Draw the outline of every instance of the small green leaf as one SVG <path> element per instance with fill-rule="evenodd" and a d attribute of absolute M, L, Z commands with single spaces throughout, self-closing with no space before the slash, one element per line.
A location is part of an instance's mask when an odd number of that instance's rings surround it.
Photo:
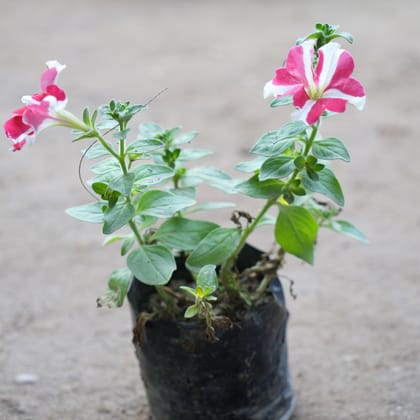
<path fill-rule="evenodd" d="M 93 223 L 103 223 L 104 221 L 103 207 L 107 204 L 101 200 L 96 202 L 87 204 L 79 206 L 66 209 L 66 213 L 72 217 L 78 220 Z"/>
<path fill-rule="evenodd" d="M 121 168 L 118 162 L 115 158 L 111 158 L 99 162 L 91 167 L 92 172 L 98 174 L 104 174 L 113 172 L 117 172 L 121 173 Z"/>
<path fill-rule="evenodd" d="M 269 158 L 265 161 L 261 167 L 261 171 L 259 175 L 260 181 L 264 181 L 268 179 L 276 179 L 283 178 L 287 177 L 292 174 L 295 169 L 294 158 L 290 156 L 286 156 L 282 155 L 282 156 L 273 157 Z"/>
<path fill-rule="evenodd" d="M 159 190 L 150 190 L 143 194 L 139 200 L 137 210 L 139 214 L 160 217 L 171 217 L 177 212 L 185 208 L 195 204 L 195 200 L 191 199 L 191 198 Z"/>
<path fill-rule="evenodd" d="M 157 136 L 158 134 L 162 134 L 164 131 L 162 127 L 161 127 L 157 124 L 153 122 L 143 122 L 139 127 L 139 131 L 142 138 L 153 138 Z"/>
<path fill-rule="evenodd" d="M 238 192 L 254 198 L 259 198 L 263 199 L 274 198 L 279 197 L 283 190 L 285 183 L 275 179 L 271 179 L 260 181 L 258 174 L 256 174 L 248 180 L 238 184 L 235 186 L 235 190 Z"/>
<path fill-rule="evenodd" d="M 236 204 L 231 202 L 206 202 L 208 203 L 203 203 L 201 204 L 188 209 L 185 213 L 191 213 L 200 211 L 217 210 L 225 208 L 235 207 Z"/>
<path fill-rule="evenodd" d="M 326 227 L 338 233 L 340 233 L 352 238 L 360 241 L 364 243 L 369 243 L 369 241 L 365 235 L 358 229 L 354 225 L 347 221 L 341 220 L 335 220 L 327 224 Z"/>
<path fill-rule="evenodd" d="M 180 286 L 181 289 L 186 292 L 195 297 L 196 297 L 196 290 L 193 288 L 186 286 Z"/>
<path fill-rule="evenodd" d="M 178 158 L 178 161 L 182 162 L 183 161 L 188 161 L 197 160 L 213 154 L 213 152 L 203 149 L 183 149 L 180 154 Z"/>
<path fill-rule="evenodd" d="M 160 140 L 158 139 L 152 138 L 150 139 L 139 139 L 135 141 L 128 146 L 126 150 L 128 154 L 142 154 L 147 153 L 161 149 L 164 147 L 164 143 Z"/>
<path fill-rule="evenodd" d="M 184 314 L 184 317 L 187 318 L 191 318 L 197 315 L 198 313 L 198 304 L 194 304 L 194 305 L 189 306 L 186 310 Z"/>
<path fill-rule="evenodd" d="M 308 174 L 302 173 L 302 181 L 305 188 L 313 192 L 321 193 L 322 194 L 334 201 L 337 205 L 342 206 L 344 205 L 344 196 L 339 182 L 332 171 L 328 168 L 325 168 L 319 172 L 313 172 L 318 176 L 318 180 L 311 179 Z"/>
<path fill-rule="evenodd" d="M 176 267 L 176 262 L 170 250 L 162 245 L 145 245 L 134 250 L 127 256 L 127 263 L 128 267 L 136 278 L 147 285 L 163 285 L 168 283 Z"/>
<path fill-rule="evenodd" d="M 116 242 L 123 240 L 125 238 L 122 236 L 111 235 L 113 236 L 109 236 L 105 239 L 103 244 L 105 245 L 109 245 Z"/>
<path fill-rule="evenodd" d="M 182 250 L 193 250 L 203 238 L 211 231 L 218 227 L 217 224 L 205 221 L 196 220 L 192 220 L 180 217 L 173 217 L 164 222 L 159 228 L 154 235 L 153 238 L 157 240 L 170 248 Z"/>
<path fill-rule="evenodd" d="M 202 267 L 199 272 L 197 278 L 197 286 L 201 288 L 204 292 L 205 297 L 215 292 L 218 286 L 218 278 L 216 272 L 216 266 L 212 264 L 209 264 Z"/>
<path fill-rule="evenodd" d="M 131 173 L 124 174 L 112 179 L 109 183 L 109 187 L 111 190 L 116 191 L 122 194 L 123 196 L 127 197 L 131 195 L 131 192 L 134 181 L 134 173 L 129 172 Z"/>
<path fill-rule="evenodd" d="M 289 105 L 293 103 L 293 96 L 289 95 L 281 98 L 276 98 L 271 102 L 270 106 L 273 108 L 286 105 Z"/>
<path fill-rule="evenodd" d="M 85 108 L 83 111 L 83 115 L 82 117 L 83 121 L 86 125 L 90 126 L 90 121 L 91 123 L 90 119 L 89 112 L 88 108 Z"/>
<path fill-rule="evenodd" d="M 175 146 L 184 144 L 189 143 L 200 133 L 193 131 L 184 134 L 180 136 L 176 137 L 172 143 Z"/>
<path fill-rule="evenodd" d="M 124 140 L 126 139 L 128 134 L 130 130 L 128 127 L 127 129 L 119 131 L 116 132 L 112 134 L 112 137 L 116 138 L 118 140 Z"/>
<path fill-rule="evenodd" d="M 89 148 L 82 151 L 87 159 L 93 159 L 109 155 L 109 151 L 106 149 L 104 147 L 100 142 L 96 142 L 90 147 Z M 111 144 L 108 143 L 108 146 L 112 148 Z"/>
<path fill-rule="evenodd" d="M 296 140 L 294 137 L 281 137 L 278 131 L 270 131 L 259 138 L 254 146 L 250 150 L 251 153 L 260 155 L 268 157 L 277 155 L 285 151 L 293 146 Z"/>
<path fill-rule="evenodd" d="M 114 206 L 107 209 L 104 215 L 103 234 L 110 234 L 123 227 L 130 221 L 134 214 L 134 208 L 131 204 L 125 203 L 119 203 Z"/>
<path fill-rule="evenodd" d="M 275 227 L 275 238 L 279 245 L 287 252 L 313 265 L 314 245 L 318 230 L 318 224 L 309 211 L 301 207 L 289 205 L 281 205 Z"/>
<path fill-rule="evenodd" d="M 339 139 L 335 138 L 326 138 L 326 139 L 315 141 L 312 148 L 312 152 L 314 155 L 316 157 L 323 160 L 330 160 L 339 159 L 348 162 L 350 161 L 350 156 L 345 146 Z"/>
<path fill-rule="evenodd" d="M 164 165 L 152 164 L 146 164 L 137 167 L 134 171 L 135 177 L 135 182 L 136 186 L 144 186 L 157 185 L 168 179 L 172 177 L 174 173 L 174 170 L 168 166 Z"/>
<path fill-rule="evenodd" d="M 132 275 L 131 271 L 127 268 L 120 268 L 112 272 L 110 277 L 108 281 L 108 289 L 105 294 L 105 295 L 97 299 L 98 306 L 116 307 L 120 307 L 123 303 L 129 287 L 130 283 L 132 279 Z"/>
<path fill-rule="evenodd" d="M 135 239 L 133 235 L 130 235 L 124 239 L 121 248 L 121 253 L 120 251 L 121 256 L 123 256 L 127 254 L 134 244 L 135 243 Z"/>
<path fill-rule="evenodd" d="M 254 159 L 246 162 L 242 162 L 236 165 L 235 168 L 236 169 L 243 172 L 248 173 L 254 172 L 260 169 L 261 165 L 265 161 L 265 157 L 261 156 Z"/>
<path fill-rule="evenodd" d="M 213 230 L 200 242 L 187 259 L 187 264 L 190 269 L 195 270 L 208 264 L 213 264 L 217 265 L 229 258 L 238 244 L 240 239 L 240 230 L 237 228 L 224 228 L 220 227 Z"/>

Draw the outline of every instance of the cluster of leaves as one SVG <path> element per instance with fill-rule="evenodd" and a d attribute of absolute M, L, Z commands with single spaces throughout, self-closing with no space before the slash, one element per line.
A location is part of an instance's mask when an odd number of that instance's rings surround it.
<path fill-rule="evenodd" d="M 323 226 L 365 241 L 364 235 L 348 222 L 333 220 L 339 213 L 337 209 L 329 210 L 318 204 L 314 197 L 316 193 L 324 195 L 338 206 L 344 206 L 344 197 L 340 184 L 330 167 L 329 162 L 336 159 L 348 162 L 351 158 L 343 142 L 336 138 L 320 138 L 317 126 L 311 127 L 300 121 L 286 123 L 278 130 L 270 131 L 262 136 L 251 149 L 250 152 L 259 156 L 251 161 L 241 163 L 235 167 L 241 171 L 253 173 L 249 179 L 237 185 L 236 189 L 240 192 L 254 198 L 267 199 L 268 203 L 277 207 L 278 211 L 274 231 L 276 240 L 283 250 L 300 258 L 309 263 L 313 263 L 315 241 L 319 227 Z"/>
<path fill-rule="evenodd" d="M 315 31 L 302 38 L 298 39 L 296 43 L 300 44 L 307 40 L 312 39 L 316 40 L 315 45 L 315 49 L 317 50 L 326 44 L 338 38 L 346 39 L 345 40 L 350 43 L 353 43 L 353 37 L 350 33 L 346 32 L 338 32 L 339 26 L 334 25 L 317 23 L 315 26 Z"/>
<path fill-rule="evenodd" d="M 99 109 L 103 120 L 96 125 L 97 112 L 93 113 L 88 123 L 97 141 L 83 153 L 85 158 L 98 161 L 90 167 L 95 176 L 90 182 L 92 190 L 99 196 L 96 201 L 66 210 L 68 214 L 80 220 L 103 224 L 103 233 L 108 236 L 106 244 L 121 241 L 121 255 L 126 257 L 127 266 L 116 270 L 111 274 L 106 294 L 97 302 L 101 305 L 118 306 L 122 304 L 130 282 L 133 275 L 146 284 L 159 286 L 167 283 L 176 267 L 174 256 L 176 249 L 189 253 L 188 266 L 193 272 L 197 272 L 207 265 L 220 264 L 232 250 L 237 242 L 240 233 L 238 228 L 223 228 L 211 222 L 189 219 L 188 215 L 194 212 L 229 207 L 234 204 L 225 202 L 210 202 L 197 205 L 195 197 L 197 186 L 203 181 L 224 191 L 233 191 L 233 181 L 229 175 L 218 169 L 207 166 L 187 167 L 188 162 L 200 159 L 210 154 L 207 150 L 182 147 L 189 144 L 197 135 L 196 131 L 182 134 L 179 127 L 166 130 L 155 123 L 149 122 L 141 124 L 138 136 L 130 143 L 127 138 L 129 131 L 126 123 L 145 106 L 113 101 Z M 113 129 L 113 142 L 105 139 L 97 127 Z M 89 119 L 89 113 L 85 110 L 84 118 Z M 122 231 L 128 227 L 128 232 Z"/>

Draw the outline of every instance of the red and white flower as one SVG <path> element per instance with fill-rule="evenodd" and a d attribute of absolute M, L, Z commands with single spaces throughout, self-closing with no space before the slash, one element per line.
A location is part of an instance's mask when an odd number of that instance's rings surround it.
<path fill-rule="evenodd" d="M 69 125 L 68 119 L 64 110 L 67 103 L 66 93 L 55 84 L 59 74 L 65 67 L 56 61 L 47 61 L 47 68 L 42 75 L 40 84 L 42 91 L 31 96 L 23 96 L 22 101 L 25 105 L 13 112 L 13 116 L 5 122 L 4 129 L 7 137 L 13 140 L 13 151 L 21 150 L 24 145 L 35 141 L 36 134 L 47 127 L 54 125 Z"/>
<path fill-rule="evenodd" d="M 318 49 L 318 64 L 314 65 L 315 54 L 314 49 L 314 41 L 310 40 L 291 48 L 288 53 L 285 66 L 276 70 L 275 77 L 264 86 L 264 97 L 273 96 L 279 98 L 292 95 L 294 106 L 298 108 L 293 114 L 293 119 L 305 121 L 309 125 L 315 124 L 320 118 L 324 111 L 329 111 L 335 113 L 343 113 L 348 102 L 360 110 L 364 108 L 366 95 L 363 86 L 356 80 L 350 77 L 354 69 L 354 60 L 350 53 L 342 48 L 338 43 L 331 42 Z"/>

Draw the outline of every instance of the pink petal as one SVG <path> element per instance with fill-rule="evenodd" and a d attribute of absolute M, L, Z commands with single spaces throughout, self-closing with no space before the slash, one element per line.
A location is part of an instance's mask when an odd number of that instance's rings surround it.
<path fill-rule="evenodd" d="M 46 93 L 49 95 L 53 96 L 59 101 L 64 101 L 66 100 L 66 96 L 65 92 L 56 85 L 51 85 L 46 88 Z"/>
<path fill-rule="evenodd" d="M 41 77 L 41 83 L 40 83 L 42 91 L 46 91 L 47 87 L 55 83 L 58 74 L 57 69 L 53 67 L 54 68 L 49 68 L 43 72 L 42 76 Z"/>
<path fill-rule="evenodd" d="M 298 81 L 306 87 L 308 86 L 308 67 L 312 73 L 311 66 L 312 68 L 313 50 L 313 42 L 306 42 L 290 49 L 286 60 L 286 67 L 287 71 L 294 80 Z"/>
<path fill-rule="evenodd" d="M 302 84 L 301 80 L 293 76 L 287 69 L 283 67 L 276 70 L 276 74 L 272 81 L 274 85 L 278 85 L 287 86 Z"/>
<path fill-rule="evenodd" d="M 17 139 L 26 132 L 31 131 L 31 127 L 29 125 L 25 124 L 21 115 L 15 115 L 4 123 L 3 127 L 5 131 L 6 136 L 9 138 L 13 139 Z"/>
<path fill-rule="evenodd" d="M 46 91 L 47 87 L 56 83 L 59 73 L 66 67 L 65 65 L 61 65 L 58 61 L 52 60 L 51 61 L 47 61 L 47 70 L 45 70 L 41 76 L 41 89 L 42 91 Z"/>
<path fill-rule="evenodd" d="M 42 125 L 45 125 L 46 120 L 52 119 L 49 113 L 49 103 L 45 101 L 40 103 L 41 104 L 36 104 L 28 105 L 26 110 L 23 115 L 23 122 L 28 125 L 32 127 L 35 131 L 39 131 Z"/>
<path fill-rule="evenodd" d="M 319 100 L 314 102 L 308 113 L 306 118 L 306 122 L 310 125 L 312 125 L 316 123 L 319 119 L 324 111 L 324 106 L 321 100 Z"/>
<path fill-rule="evenodd" d="M 354 61 L 352 55 L 347 51 L 343 50 L 339 57 L 335 71 L 335 72 L 327 88 L 335 87 L 339 84 L 344 80 L 348 79 L 354 71 Z"/>
<path fill-rule="evenodd" d="M 345 111 L 346 107 L 346 105 L 348 101 L 343 99 L 321 99 L 320 101 L 325 110 L 326 109 L 332 112 L 341 113 Z"/>
<path fill-rule="evenodd" d="M 363 85 L 355 79 L 351 78 L 347 78 L 336 82 L 333 86 L 330 87 L 330 89 L 334 89 L 339 91 L 343 93 L 345 95 L 357 97 L 364 97 L 365 95 L 365 91 Z"/>
<path fill-rule="evenodd" d="M 293 95 L 293 102 L 294 106 L 301 108 L 305 105 L 306 102 L 310 99 L 306 91 L 303 87 L 304 86 L 301 86 L 297 89 L 296 89 Z"/>
<path fill-rule="evenodd" d="M 20 151 L 26 143 L 26 139 L 22 139 L 22 140 L 14 142 L 13 145 L 13 149 L 12 147 L 13 152 Z"/>

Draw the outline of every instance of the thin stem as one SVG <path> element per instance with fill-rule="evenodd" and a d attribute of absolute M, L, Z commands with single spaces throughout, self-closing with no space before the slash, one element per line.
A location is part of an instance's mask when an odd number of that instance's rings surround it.
<path fill-rule="evenodd" d="M 137 226 L 133 220 L 130 220 L 128 223 L 129 226 L 133 232 L 140 246 L 144 244 L 144 241 L 141 236 L 140 232 L 138 230 Z"/>
<path fill-rule="evenodd" d="M 225 261 L 221 268 L 220 277 L 222 282 L 227 282 L 228 277 L 228 273 L 231 269 L 233 264 L 239 253 L 242 249 L 251 233 L 253 232 L 262 218 L 271 207 L 276 202 L 277 198 L 268 200 L 257 216 L 253 220 L 243 231 L 239 242 L 233 253 L 229 259 Z"/>
<path fill-rule="evenodd" d="M 230 258 L 225 261 L 222 265 L 220 273 L 220 281 L 225 284 L 225 286 L 229 287 L 229 283 L 233 283 L 229 275 L 233 264 L 246 242 L 248 238 L 258 225 L 263 217 L 272 206 L 276 203 L 283 193 L 282 192 L 279 196 L 268 200 L 253 221 L 243 230 L 242 235 L 238 244 Z M 318 130 L 319 122 L 312 126 L 312 131 L 303 151 L 302 156 L 306 158 L 310 152 Z M 296 168 L 292 174 L 286 185 L 286 189 L 296 178 L 301 170 Z M 237 289 L 237 284 L 234 285 L 230 284 L 231 288 Z"/>

